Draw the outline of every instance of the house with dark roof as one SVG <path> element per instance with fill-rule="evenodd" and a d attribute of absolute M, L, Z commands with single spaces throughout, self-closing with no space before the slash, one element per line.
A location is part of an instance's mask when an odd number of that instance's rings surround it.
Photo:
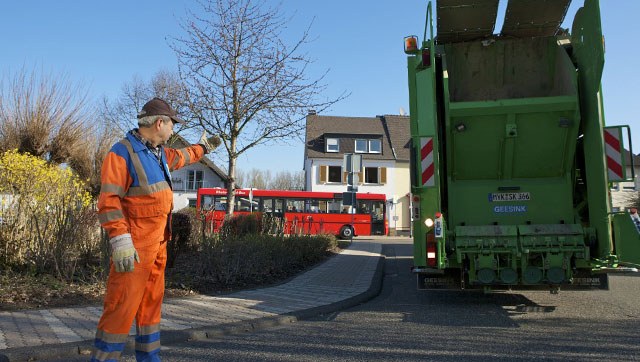
<path fill-rule="evenodd" d="M 197 199 L 197 190 L 202 187 L 210 188 L 217 187 L 226 187 L 228 180 L 228 175 L 218 167 L 206 155 L 198 162 L 184 167 L 175 171 L 171 175 L 173 190 L 174 211 L 190 206 L 195 207 Z M 173 148 L 181 148 L 192 145 L 178 134 L 174 134 L 169 141 L 167 146 Z"/>
<path fill-rule="evenodd" d="M 343 168 L 344 154 L 358 154 L 362 156 L 361 168 L 353 174 L 358 193 L 378 193 L 385 194 L 387 199 L 386 211 L 390 234 L 408 234 L 410 230 L 410 213 L 409 204 L 410 182 L 410 129 L 408 116 L 388 115 L 372 117 L 348 117 L 319 115 L 312 111 L 306 117 L 304 168 L 305 174 L 305 188 L 310 191 L 347 192 L 347 173 Z"/>

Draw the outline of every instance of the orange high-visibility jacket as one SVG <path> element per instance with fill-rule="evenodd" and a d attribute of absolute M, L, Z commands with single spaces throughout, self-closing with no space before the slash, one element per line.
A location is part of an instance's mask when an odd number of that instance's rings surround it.
<path fill-rule="evenodd" d="M 203 157 L 205 151 L 201 145 L 195 145 L 181 149 L 163 148 L 160 161 L 139 139 L 129 132 L 126 137 L 112 147 L 104 160 L 101 171 L 101 189 L 98 201 L 98 218 L 103 228 L 107 231 L 110 238 L 127 233 L 131 234 L 135 247 L 140 247 L 170 239 L 170 226 L 168 220 L 173 207 L 173 197 L 170 172 L 197 161 Z"/>

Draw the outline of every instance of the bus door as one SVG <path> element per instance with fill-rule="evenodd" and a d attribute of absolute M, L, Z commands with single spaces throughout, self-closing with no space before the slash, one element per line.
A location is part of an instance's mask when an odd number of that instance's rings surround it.
<path fill-rule="evenodd" d="M 317 199 L 306 199 L 305 202 L 304 211 L 305 215 L 304 226 L 304 230 L 305 234 L 313 235 L 317 234 L 321 232 L 321 219 L 320 215 L 321 211 L 321 201 Z M 322 205 L 325 207 L 325 213 L 326 211 L 326 203 Z"/>
<path fill-rule="evenodd" d="M 305 234 L 307 229 L 308 229 L 306 219 L 303 215 L 305 208 L 305 199 L 286 199 L 286 206 L 285 217 L 287 225 L 287 229 L 285 232 L 289 234 Z"/>
<path fill-rule="evenodd" d="M 215 202 L 214 203 L 215 196 L 213 195 L 201 195 L 200 200 L 200 210 L 198 210 L 202 213 L 213 210 L 213 209 Z"/>
<path fill-rule="evenodd" d="M 263 214 L 267 214 L 273 217 L 275 222 L 277 219 L 277 225 L 273 225 L 271 228 L 271 232 L 277 232 L 281 227 L 284 232 L 284 205 L 285 207 L 284 199 L 279 198 L 275 198 L 263 197 L 260 203 L 260 210 Z"/>
<path fill-rule="evenodd" d="M 370 215 L 371 219 L 371 235 L 385 235 L 385 228 L 384 201 L 374 200 L 358 200 L 357 205 L 357 214 L 366 214 Z"/>
<path fill-rule="evenodd" d="M 204 214 L 205 222 L 205 233 L 216 233 L 224 220 L 227 208 L 227 197 L 218 195 L 202 195 L 200 202 L 201 207 L 200 212 Z"/>
<path fill-rule="evenodd" d="M 375 225 L 375 233 L 372 225 L 372 235 L 387 235 L 387 228 L 386 213 L 385 211 L 386 205 L 385 201 L 380 200 L 378 201 L 372 201 L 372 224 Z"/>

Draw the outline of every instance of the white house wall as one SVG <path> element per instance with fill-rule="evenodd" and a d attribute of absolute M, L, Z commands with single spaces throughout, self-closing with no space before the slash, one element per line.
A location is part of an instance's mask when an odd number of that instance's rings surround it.
<path fill-rule="evenodd" d="M 188 165 L 171 173 L 171 176 L 173 184 L 173 193 L 174 211 L 187 207 L 189 204 L 189 200 L 195 200 L 197 197 L 197 191 L 191 190 L 186 190 L 188 175 L 188 171 L 203 171 L 203 187 L 209 188 L 218 187 L 225 187 L 224 182 L 213 170 L 202 163 L 199 162 L 194 164 Z"/>
<path fill-rule="evenodd" d="M 411 225 L 410 215 L 410 169 L 408 161 L 407 163 L 397 163 L 393 171 L 395 183 L 395 194 L 397 203 L 393 211 L 397 217 L 397 221 L 395 227 L 397 234 L 409 234 Z M 394 224 L 390 222 L 390 229 Z M 394 219 L 393 214 L 390 219 Z"/>
<path fill-rule="evenodd" d="M 387 168 L 387 183 L 378 185 L 358 184 L 358 193 L 377 193 L 386 195 L 387 203 L 387 220 L 390 229 L 401 231 L 408 233 L 410 227 L 409 204 L 409 200 L 407 196 L 410 190 L 409 173 L 409 163 L 396 163 L 395 161 L 375 160 L 367 160 L 364 154 L 362 162 L 362 167 L 383 167 Z M 305 161 L 306 183 L 306 190 L 310 191 L 325 192 L 347 192 L 347 185 L 343 183 L 320 183 L 320 166 L 342 166 L 342 159 L 308 159 Z"/>

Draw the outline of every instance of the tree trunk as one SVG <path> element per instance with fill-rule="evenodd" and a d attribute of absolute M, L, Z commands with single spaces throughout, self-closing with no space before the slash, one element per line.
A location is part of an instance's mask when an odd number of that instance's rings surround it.
<path fill-rule="evenodd" d="M 234 211 L 235 201 L 235 182 L 236 162 L 236 158 L 237 157 L 233 156 L 229 158 L 228 168 L 229 174 L 228 172 L 229 181 L 227 187 L 227 215 L 233 215 Z"/>

